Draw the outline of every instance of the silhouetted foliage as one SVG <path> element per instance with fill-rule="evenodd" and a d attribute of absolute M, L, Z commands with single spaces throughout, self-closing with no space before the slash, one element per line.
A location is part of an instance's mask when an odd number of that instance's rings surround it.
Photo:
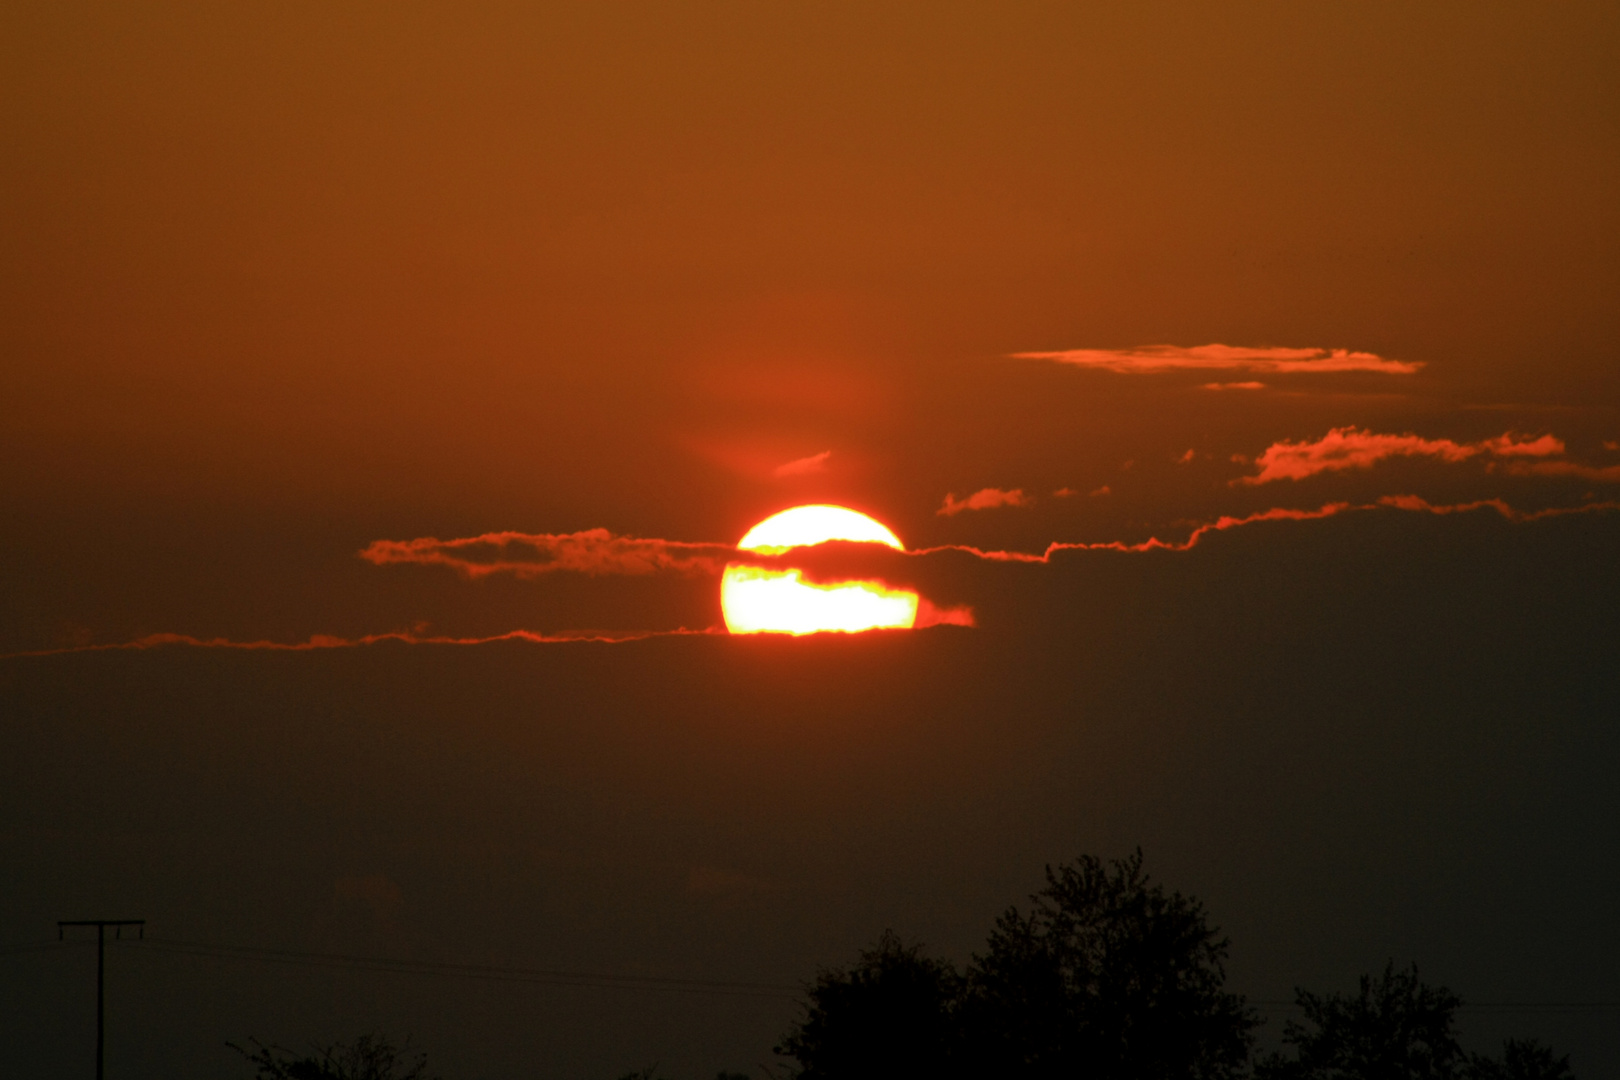
<path fill-rule="evenodd" d="M 281 1047 L 248 1039 L 255 1049 L 251 1051 L 233 1043 L 226 1043 L 257 1067 L 256 1080 L 437 1080 L 426 1072 L 426 1055 L 411 1052 L 408 1041 L 404 1046 L 395 1046 L 385 1036 L 363 1035 L 350 1044 L 337 1043 L 315 1047 L 311 1054 L 300 1057 Z"/>
<path fill-rule="evenodd" d="M 927 958 L 916 945 L 906 946 L 893 932 L 886 932 L 873 948 L 862 952 L 852 968 L 822 971 L 810 989 L 806 1017 L 783 1040 L 776 1053 L 795 1058 L 801 1066 L 798 1075 L 806 1080 L 859 1080 L 905 1076 L 932 1077 L 945 1075 L 952 1057 L 954 1006 L 961 993 L 961 978 L 948 963 Z"/>
<path fill-rule="evenodd" d="M 658 1066 L 654 1065 L 639 1071 L 623 1074 L 618 1080 L 658 1080 L 656 1074 Z M 729 1072 L 723 1070 L 716 1074 L 716 1080 L 751 1080 L 746 1074 Z"/>
<path fill-rule="evenodd" d="M 1283 1042 L 1292 1049 L 1292 1056 L 1273 1053 L 1257 1064 L 1257 1080 L 1573 1080 L 1567 1058 L 1556 1058 L 1551 1050 L 1534 1041 L 1507 1041 L 1501 1061 L 1464 1052 L 1455 1035 L 1454 1014 L 1462 1000 L 1443 987 L 1430 987 L 1419 980 L 1417 968 L 1397 971 L 1391 962 L 1380 977 L 1362 976 L 1356 996 L 1319 995 L 1298 989 L 1295 999 L 1305 1015 L 1303 1022 L 1291 1020 L 1284 1027 Z"/>
<path fill-rule="evenodd" d="M 1125 1080 L 1235 1080 L 1247 1076 L 1258 1019 L 1239 996 L 1224 990 L 1228 941 L 1211 927 L 1200 902 L 1150 883 L 1140 853 L 1108 863 L 1089 855 L 1046 872 L 1047 885 L 1033 896 L 1027 914 L 1012 907 L 999 918 L 985 950 L 963 973 L 888 932 L 850 968 L 823 970 L 809 987 L 805 1013 L 775 1051 L 798 1062 L 800 1080 L 863 1080 L 877 1077 Z M 1304 1018 L 1286 1023 L 1282 1039 L 1289 1052 L 1268 1054 L 1255 1065 L 1255 1080 L 1574 1080 L 1568 1061 L 1535 1041 L 1507 1041 L 1500 1059 L 1465 1053 L 1455 1036 L 1454 1015 L 1461 1002 L 1449 989 L 1422 984 L 1415 967 L 1398 972 L 1391 963 L 1379 977 L 1362 977 L 1357 995 L 1295 993 Z"/>
<path fill-rule="evenodd" d="M 1510 1040 L 1504 1043 L 1503 1057 L 1500 1061 L 1481 1057 L 1471 1057 L 1472 1080 L 1574 1080 L 1568 1057 L 1555 1055 L 1552 1049 L 1534 1040 Z"/>
<path fill-rule="evenodd" d="M 1291 1020 L 1284 1026 L 1283 1043 L 1293 1049 L 1294 1057 L 1270 1054 L 1257 1067 L 1257 1075 L 1264 1080 L 1335 1080 L 1342 1077 L 1377 1077 L 1392 1080 L 1439 1080 L 1456 1076 L 1467 1059 L 1453 1032 L 1453 1015 L 1461 1000 L 1445 989 L 1428 987 L 1419 980 L 1416 968 L 1397 972 L 1391 963 L 1380 977 L 1362 976 L 1357 996 L 1321 995 L 1297 989 L 1296 1000 L 1304 1015 L 1304 1021 Z"/>
<path fill-rule="evenodd" d="M 1247 1064 L 1256 1018 L 1240 996 L 1223 991 L 1228 941 L 1209 925 L 1201 903 L 1150 883 L 1140 852 L 1108 864 L 1090 855 L 1046 872 L 1047 886 L 1033 896 L 1027 915 L 1012 907 L 998 919 L 986 952 L 970 967 L 962 1010 L 965 1061 L 972 1075 L 1008 1077 L 1086 1076 L 1104 1080 L 1218 1080 L 1239 1075 Z"/>
<path fill-rule="evenodd" d="M 1047 886 L 1032 897 L 1029 915 L 1010 908 L 965 976 L 888 933 L 849 970 L 824 971 L 811 988 L 807 1014 L 776 1050 L 797 1060 L 803 1080 L 901 1076 L 1041 1077 L 1082 1075 L 1100 1080 L 1220 1080 L 1238 1075 L 1247 1061 L 1255 1019 L 1239 997 L 1223 992 L 1226 941 L 1208 926 L 1201 904 L 1148 883 L 1140 853 L 1108 865 L 1091 856 L 1047 872 Z"/>

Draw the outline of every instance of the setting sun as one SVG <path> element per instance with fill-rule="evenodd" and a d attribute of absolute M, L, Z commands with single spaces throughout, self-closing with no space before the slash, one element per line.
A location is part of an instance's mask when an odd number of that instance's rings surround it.
<path fill-rule="evenodd" d="M 916 622 L 919 600 L 916 592 L 892 589 L 877 581 L 844 581 L 819 584 L 804 581 L 801 569 L 776 570 L 730 563 L 722 576 L 721 603 L 728 630 L 733 633 L 779 632 L 799 635 L 825 631 L 853 632 L 881 628 L 911 628 Z M 806 505 L 784 511 L 754 526 L 738 544 L 739 550 L 772 554 L 831 541 L 877 543 L 904 551 L 899 539 L 878 521 L 850 509 L 828 505 Z"/>

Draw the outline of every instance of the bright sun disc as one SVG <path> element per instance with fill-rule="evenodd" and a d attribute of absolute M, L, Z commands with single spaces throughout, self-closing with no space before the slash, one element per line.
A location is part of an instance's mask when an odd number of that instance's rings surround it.
<path fill-rule="evenodd" d="M 728 564 L 722 576 L 721 603 L 728 630 L 733 633 L 777 632 L 799 635 L 825 631 L 853 632 L 881 628 L 911 628 L 916 621 L 919 599 L 915 592 L 891 589 L 876 581 L 844 581 L 821 584 L 805 582 L 799 569 L 775 570 L 742 564 Z M 879 543 L 897 550 L 904 550 L 896 535 L 874 519 L 844 507 L 809 504 L 781 512 L 753 527 L 738 544 L 739 549 L 776 555 L 794 548 L 835 541 Z"/>

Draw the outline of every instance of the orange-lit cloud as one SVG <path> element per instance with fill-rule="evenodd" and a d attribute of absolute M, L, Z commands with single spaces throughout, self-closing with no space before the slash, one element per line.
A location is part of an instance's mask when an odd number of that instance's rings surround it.
<path fill-rule="evenodd" d="M 1183 370 L 1241 370 L 1277 373 L 1369 371 L 1393 374 L 1411 374 L 1422 368 L 1422 363 L 1386 359 L 1375 354 L 1341 349 L 1261 347 L 1240 347 L 1214 344 L 1194 347 L 1155 345 L 1123 349 L 1086 349 L 1012 353 L 1013 358 L 1046 360 L 1126 374 L 1141 374 Z M 1210 388 L 1226 386 L 1255 388 L 1249 384 L 1205 384 Z"/>
<path fill-rule="evenodd" d="M 566 534 L 530 534 L 511 531 L 488 533 L 476 537 L 446 540 L 428 537 L 406 541 L 376 540 L 358 554 L 375 565 L 402 564 L 443 565 L 473 579 L 504 572 L 527 579 L 559 571 L 593 575 L 641 575 L 659 572 L 717 575 L 736 551 L 728 545 L 616 536 L 601 528 Z"/>
<path fill-rule="evenodd" d="M 897 558 L 916 558 L 956 552 L 992 562 L 1047 564 L 1059 553 L 1073 551 L 1186 552 L 1213 533 L 1265 522 L 1321 520 L 1346 513 L 1393 510 L 1443 515 L 1489 510 L 1512 522 L 1522 523 L 1575 514 L 1620 511 L 1620 500 L 1594 501 L 1576 505 L 1523 511 L 1498 498 L 1439 505 L 1414 494 L 1384 496 L 1370 503 L 1331 502 L 1310 510 L 1278 507 L 1240 516 L 1225 515 L 1192 528 L 1183 540 L 1166 540 L 1154 536 L 1142 541 L 1054 542 L 1038 553 L 987 549 L 953 544 L 893 553 Z M 682 627 L 668 630 L 582 630 L 547 632 L 520 630 L 486 636 L 429 635 L 418 631 L 395 631 L 351 637 L 318 634 L 297 642 L 208 638 L 176 633 L 156 633 L 125 643 L 78 645 L 0 655 L 0 659 L 45 656 L 69 653 L 153 649 L 174 646 L 291 652 L 360 647 L 391 642 L 415 645 L 475 645 L 514 641 L 540 644 L 632 642 L 656 637 L 725 635 L 724 627 L 692 629 Z M 472 570 L 464 569 L 460 558 L 444 554 L 491 542 L 490 537 L 536 539 L 528 534 L 499 533 L 459 541 L 403 542 L 380 541 L 367 550 L 367 559 L 378 564 L 401 561 L 451 566 L 472 577 L 494 572 L 545 573 L 557 568 L 547 561 L 540 571 L 523 562 L 474 562 Z M 976 623 L 970 606 L 938 607 L 919 596 L 915 627 L 948 625 L 970 627 Z M 638 569 L 580 569 L 587 573 L 649 573 L 662 568 L 694 573 L 697 562 L 683 557 L 621 563 Z M 638 551 L 641 544 L 688 552 L 718 550 L 736 559 L 749 555 L 724 545 L 621 538 L 611 538 Z M 396 558 L 391 554 L 396 547 L 421 557 Z M 597 567 L 600 563 L 586 559 L 584 566 Z M 1512 442 L 1514 449 L 1528 444 Z"/>
<path fill-rule="evenodd" d="M 238 641 L 225 638 L 203 638 L 179 633 L 154 633 L 130 642 L 71 646 L 6 654 L 0 658 L 47 656 L 69 653 L 112 651 L 139 651 L 174 646 L 260 651 L 297 652 L 360 647 L 390 642 L 417 645 L 479 645 L 511 641 L 544 644 L 593 642 L 598 643 L 621 643 L 670 636 L 711 636 L 725 633 L 721 628 L 690 629 L 677 628 L 669 630 L 613 631 L 607 630 L 564 631 L 552 633 L 518 630 L 487 636 L 458 637 L 445 635 L 427 635 L 406 631 L 372 634 L 351 638 L 318 634 L 300 642 L 280 642 L 265 640 Z"/>
<path fill-rule="evenodd" d="M 1272 444 L 1254 460 L 1260 472 L 1233 482 L 1254 485 L 1280 480 L 1298 480 L 1324 472 L 1370 467 L 1383 459 L 1400 456 L 1426 456 L 1449 462 L 1459 462 L 1483 454 L 1504 457 L 1537 457 L 1562 453 L 1565 448 L 1561 441 L 1549 435 L 1519 442 L 1510 433 L 1477 443 L 1458 443 L 1449 439 L 1426 439 L 1414 434 L 1392 435 L 1345 427 L 1332 429 L 1318 441 L 1293 443 L 1285 440 Z"/>
<path fill-rule="evenodd" d="M 1514 463 L 1508 467 L 1508 471 L 1515 475 L 1561 476 L 1575 477 L 1602 482 L 1620 482 L 1620 465 L 1601 467 L 1561 461 L 1557 462 L 1543 461 L 1532 463 Z"/>
<path fill-rule="evenodd" d="M 778 478 L 783 478 L 815 474 L 825 471 L 827 462 L 832 452 L 828 450 L 782 464 L 773 470 L 773 475 Z"/>
<path fill-rule="evenodd" d="M 920 601 L 915 624 L 916 628 L 945 625 L 971 627 L 975 625 L 973 610 L 969 605 L 960 605 L 949 607 L 938 607 L 925 598 Z"/>
<path fill-rule="evenodd" d="M 911 551 L 912 557 L 948 552 L 965 553 L 988 561 L 1033 564 L 1048 564 L 1054 555 L 1067 551 L 1182 552 L 1190 550 L 1209 534 L 1263 522 L 1320 520 L 1349 512 L 1363 512 L 1389 509 L 1443 515 L 1490 509 L 1510 521 L 1521 523 L 1568 515 L 1620 510 L 1620 500 L 1591 502 L 1571 507 L 1553 507 L 1532 511 L 1518 510 L 1500 499 L 1486 499 L 1454 504 L 1435 504 L 1415 495 L 1390 495 L 1369 503 L 1332 502 L 1313 509 L 1274 508 L 1241 516 L 1223 515 L 1214 521 L 1196 525 L 1184 540 L 1162 540 L 1153 536 L 1144 541 L 1052 542 L 1040 553 L 982 549 L 968 545 L 943 545 Z"/>
<path fill-rule="evenodd" d="M 959 501 L 952 493 L 947 495 L 942 505 L 936 514 L 942 516 L 953 516 L 966 510 L 980 510 L 1004 507 L 1026 507 L 1032 505 L 1034 500 L 1023 493 L 1022 489 L 1005 490 L 993 488 L 985 488 Z"/>
<path fill-rule="evenodd" d="M 1215 391 L 1232 390 L 1260 390 L 1266 387 L 1265 383 L 1257 381 L 1243 381 L 1239 382 L 1212 382 L 1203 384 L 1203 389 Z"/>

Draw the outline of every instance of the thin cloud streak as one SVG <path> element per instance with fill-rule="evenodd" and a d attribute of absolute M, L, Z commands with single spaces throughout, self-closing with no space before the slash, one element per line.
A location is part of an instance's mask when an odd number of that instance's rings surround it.
<path fill-rule="evenodd" d="M 1459 443 L 1449 439 L 1428 439 L 1412 434 L 1381 434 L 1353 427 L 1334 428 L 1319 440 L 1297 443 L 1284 440 L 1272 444 L 1254 460 L 1260 472 L 1234 480 L 1234 484 L 1257 485 L 1280 480 L 1299 480 L 1325 472 L 1367 468 L 1389 457 L 1431 457 L 1454 464 L 1483 454 L 1500 457 L 1540 457 L 1564 453 L 1565 443 L 1549 434 L 1520 442 L 1510 433 L 1477 443 Z"/>
<path fill-rule="evenodd" d="M 1572 462 L 1537 462 L 1535 463 L 1515 463 L 1509 466 L 1507 471 L 1514 475 L 1559 476 L 1574 477 L 1603 482 L 1620 482 L 1620 465 L 1602 467 L 1586 465 Z"/>
<path fill-rule="evenodd" d="M 1218 343 L 1194 347 L 1154 345 L 1123 349 L 1081 349 L 1013 353 L 1011 358 L 1043 360 L 1125 374 L 1147 374 L 1183 370 L 1237 370 L 1274 373 L 1308 373 L 1377 372 L 1389 374 L 1411 374 L 1418 371 L 1424 363 L 1387 359 L 1372 353 L 1342 349 L 1226 346 Z M 1250 384 L 1229 384 L 1243 389 L 1256 388 Z M 1224 384 L 1206 384 L 1207 389 Z"/>
<path fill-rule="evenodd" d="M 1416 495 L 1388 495 L 1370 503 L 1332 502 L 1314 509 L 1274 508 L 1241 516 L 1226 515 L 1195 527 L 1184 540 L 1162 540 L 1154 536 L 1139 542 L 1053 542 L 1041 553 L 983 549 L 968 545 L 939 545 L 895 554 L 911 558 L 959 552 L 987 561 L 1024 564 L 1049 564 L 1053 556 L 1066 551 L 1183 552 L 1190 550 L 1209 534 L 1264 522 L 1320 520 L 1351 512 L 1390 510 L 1446 515 L 1490 509 L 1512 523 L 1525 523 L 1561 516 L 1620 510 L 1620 500 L 1594 501 L 1571 507 L 1554 507 L 1522 512 L 1498 497 L 1453 504 L 1436 504 Z M 300 642 L 280 642 L 263 639 L 246 641 L 171 633 L 150 634 L 130 642 L 73 646 L 0 654 L 0 660 L 94 652 L 139 651 L 175 646 L 253 651 L 299 652 L 360 647 L 391 642 L 413 645 L 478 645 L 512 641 L 540 644 L 589 643 L 611 644 L 678 636 L 729 636 L 723 627 L 693 629 L 683 627 L 666 630 L 587 630 L 546 633 L 519 629 L 496 635 L 462 637 L 395 631 L 349 638 L 318 634 Z M 972 608 L 966 605 L 940 608 L 922 598 L 916 628 L 946 625 L 975 626 Z M 438 543 L 463 546 L 486 539 L 482 537 Z M 722 548 L 718 544 L 682 544 L 683 549 Z M 404 560 L 455 565 L 448 559 L 436 558 Z M 672 544 L 667 541 L 631 541 L 635 543 Z M 485 534 L 500 536 L 529 534 Z"/>
<path fill-rule="evenodd" d="M 265 640 L 238 641 L 226 638 L 204 638 L 178 633 L 155 633 L 129 642 L 75 646 L 0 654 L 1 659 L 112 651 L 138 651 L 175 646 L 255 651 L 306 652 L 329 649 L 355 648 L 391 642 L 415 645 L 478 645 L 514 641 L 542 644 L 577 643 L 622 643 L 658 637 L 725 635 L 724 629 L 715 627 L 695 630 L 684 628 L 668 630 L 606 631 L 602 630 L 565 631 L 554 633 L 517 630 L 489 636 L 459 637 L 444 635 L 424 635 L 403 631 L 364 635 L 353 638 L 318 634 L 300 642 L 280 642 Z"/>
<path fill-rule="evenodd" d="M 964 511 L 992 509 L 1002 507 L 1027 507 L 1033 505 L 1034 500 L 1023 493 L 1022 489 L 1005 490 L 993 488 L 985 488 L 959 501 L 952 493 L 946 495 L 943 505 L 936 511 L 936 516 L 953 516 Z"/>
<path fill-rule="evenodd" d="M 1066 551 L 1114 551 L 1132 553 L 1155 551 L 1184 552 L 1192 549 L 1208 534 L 1264 522 L 1320 520 L 1345 513 L 1388 509 L 1444 515 L 1490 509 L 1512 522 L 1525 523 L 1555 517 L 1620 509 L 1620 501 L 1591 502 L 1572 507 L 1554 507 L 1533 511 L 1521 511 L 1496 498 L 1453 504 L 1436 504 L 1415 495 L 1390 495 L 1371 503 L 1332 502 L 1315 509 L 1273 508 L 1243 516 L 1227 516 L 1196 526 L 1184 541 L 1167 541 L 1154 537 L 1135 543 L 1119 541 L 1087 542 L 1053 542 L 1041 553 L 981 549 L 970 545 L 940 545 L 907 552 L 914 557 L 949 552 L 965 553 L 988 561 L 1030 564 L 1048 564 L 1053 555 Z"/>
<path fill-rule="evenodd" d="M 832 452 L 828 450 L 782 464 L 773 470 L 773 476 L 777 478 L 786 478 L 821 473 L 825 471 L 827 462 Z"/>
<path fill-rule="evenodd" d="M 665 571 L 690 575 L 717 574 L 738 554 L 731 544 L 697 543 L 618 536 L 600 528 L 565 534 L 530 534 L 512 531 L 486 533 L 475 537 L 446 540 L 428 537 L 406 541 L 376 540 L 358 554 L 373 565 L 410 564 L 447 566 L 471 580 L 506 572 L 521 578 L 533 578 L 556 572 L 582 573 L 593 576 L 650 574 Z"/>

